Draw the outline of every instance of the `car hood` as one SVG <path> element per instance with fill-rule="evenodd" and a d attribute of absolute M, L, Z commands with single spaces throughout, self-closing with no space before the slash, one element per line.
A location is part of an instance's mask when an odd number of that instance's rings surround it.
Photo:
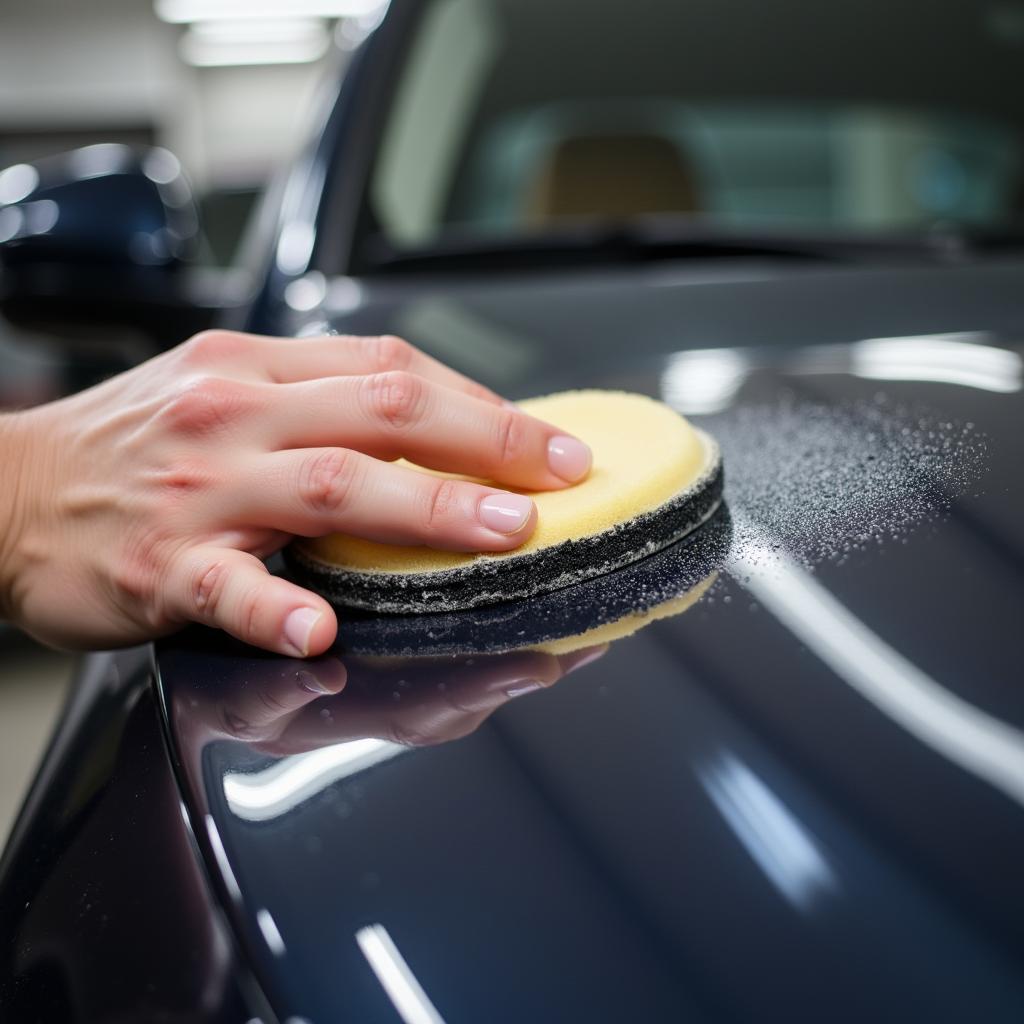
<path fill-rule="evenodd" d="M 338 649 L 310 663 L 265 656 L 196 630 L 158 648 L 162 691 L 191 816 L 229 912 L 280 1015 L 311 1020 L 559 1020 L 741 1020 L 784 1019 L 1016 1020 L 1024 1000 L 1024 708 L 1018 650 L 1024 613 L 1024 398 L 1021 393 L 1020 264 L 980 268 L 655 268 L 575 278 L 321 282 L 320 306 L 303 315 L 308 330 L 399 332 L 513 396 L 577 386 L 618 387 L 663 397 L 723 441 L 726 511 L 686 544 L 584 591 L 462 620 L 345 618 Z"/>

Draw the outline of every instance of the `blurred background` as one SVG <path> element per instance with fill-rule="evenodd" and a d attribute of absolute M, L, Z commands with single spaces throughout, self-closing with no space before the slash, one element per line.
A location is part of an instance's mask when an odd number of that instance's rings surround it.
<path fill-rule="evenodd" d="M 275 170 L 287 163 L 309 122 L 317 85 L 329 64 L 332 71 L 347 57 L 345 32 L 374 13 L 376 0 L 258 0 L 242 5 L 249 17 L 224 18 L 239 11 L 239 4 L 210 0 L 35 0 L 31 3 L 0 5 L 0 169 L 101 142 L 164 146 L 180 159 L 199 198 L 204 228 L 200 259 L 214 268 L 230 265 L 251 208 Z M 43 649 L 9 627 L 0 624 L 0 847 L 62 703 L 75 658 Z M 34 405 L 73 390 L 149 355 L 148 342 L 128 332 L 88 346 L 79 339 L 70 349 L 57 337 L 21 332 L 0 318 L 0 410 Z"/>

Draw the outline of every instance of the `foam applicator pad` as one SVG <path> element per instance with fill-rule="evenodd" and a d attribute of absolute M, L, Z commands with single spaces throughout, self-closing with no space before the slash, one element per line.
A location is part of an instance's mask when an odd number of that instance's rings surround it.
<path fill-rule="evenodd" d="M 509 552 L 472 554 L 376 543 L 341 534 L 295 543 L 287 554 L 297 577 L 338 604 L 398 613 L 452 610 L 494 604 L 550 591 L 609 572 L 663 549 L 709 519 L 721 502 L 722 474 L 720 453 L 716 442 L 665 405 L 644 396 L 620 392 L 589 390 L 556 394 L 519 403 L 522 410 L 588 442 L 594 455 L 592 471 L 584 482 L 560 491 L 529 492 L 538 508 L 538 527 L 524 545 Z"/>

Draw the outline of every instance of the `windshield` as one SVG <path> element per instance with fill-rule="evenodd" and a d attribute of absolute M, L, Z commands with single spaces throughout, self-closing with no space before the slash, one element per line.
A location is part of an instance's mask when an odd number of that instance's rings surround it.
<path fill-rule="evenodd" d="M 674 225 L 685 231 L 807 233 L 876 237 L 959 228 L 1002 228 L 1017 220 L 1024 205 L 1024 91 L 1019 86 L 1024 47 L 1024 3 L 971 0 L 866 0 L 836 5 L 813 0 L 633 0 L 619 5 L 580 0 L 429 0 L 412 34 L 382 128 L 367 195 L 363 257 L 420 252 L 457 241 L 494 244 L 525 238 L 542 240 L 584 225 Z"/>

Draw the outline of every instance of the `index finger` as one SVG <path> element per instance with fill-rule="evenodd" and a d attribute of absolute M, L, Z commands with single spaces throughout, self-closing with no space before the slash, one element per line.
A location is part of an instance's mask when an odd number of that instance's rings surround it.
<path fill-rule="evenodd" d="M 202 359 L 204 345 L 209 362 L 226 364 L 250 378 L 275 383 L 296 383 L 330 377 L 358 376 L 391 371 L 405 371 L 435 383 L 493 404 L 502 404 L 503 399 L 493 391 L 426 354 L 400 337 L 389 335 L 372 336 L 336 335 L 295 338 L 217 331 L 194 338 Z"/>

